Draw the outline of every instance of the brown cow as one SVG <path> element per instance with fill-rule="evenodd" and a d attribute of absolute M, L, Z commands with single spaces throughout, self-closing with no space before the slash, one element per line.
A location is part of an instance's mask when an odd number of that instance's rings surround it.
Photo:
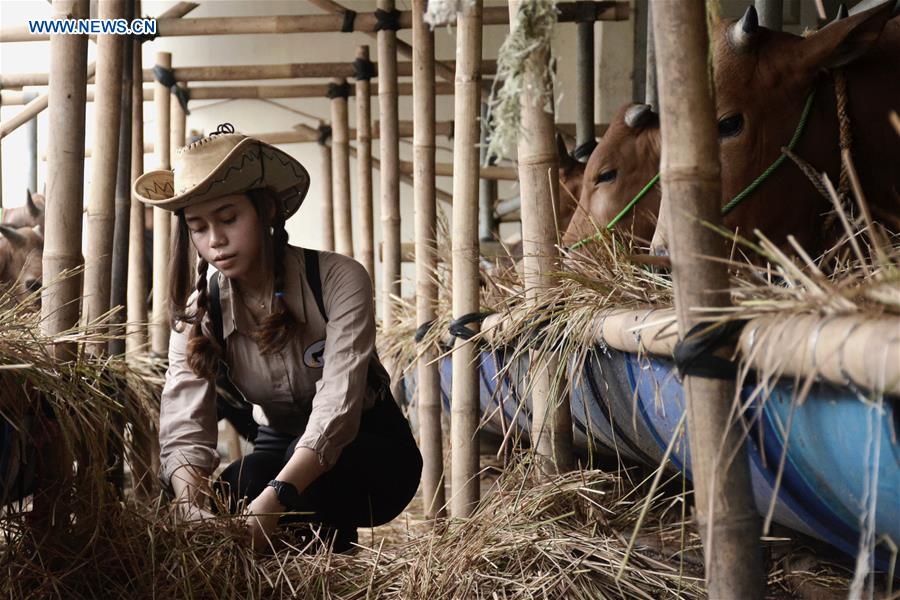
<path fill-rule="evenodd" d="M 0 225 L 0 298 L 9 294 L 8 298 L 20 303 L 27 296 L 39 290 L 42 285 L 42 257 L 44 240 L 40 227 L 31 227 L 15 228 L 5 225 Z"/>
<path fill-rule="evenodd" d="M 653 178 L 659 172 L 660 142 L 658 115 L 646 104 L 623 105 L 612 121 L 588 160 L 584 173 L 578 212 L 573 216 L 563 239 L 563 244 L 569 246 L 604 229 Z M 652 237 L 660 204 L 659 186 L 655 185 L 615 226 L 616 231 L 630 232 L 638 241 L 647 245 Z"/>
<path fill-rule="evenodd" d="M 792 137 L 811 91 L 816 91 L 807 124 L 794 152 L 818 172 L 825 172 L 836 186 L 840 171 L 840 137 L 833 69 L 840 68 L 846 79 L 852 155 L 874 216 L 896 226 L 900 210 L 900 140 L 889 126 L 888 114 L 900 104 L 900 19 L 891 19 L 892 1 L 872 9 L 833 22 L 805 38 L 759 27 L 755 9 L 751 6 L 741 20 L 720 23 L 716 30 L 714 44 L 714 70 L 721 153 L 723 206 L 743 190 L 772 164 Z M 824 225 L 832 205 L 796 166 L 788 160 L 725 218 L 725 224 L 748 234 L 757 227 L 777 244 L 783 244 L 788 234 L 793 234 L 804 248 L 814 254 L 830 246 L 834 238 Z M 664 246 L 665 227 L 659 227 L 653 247 Z"/>
<path fill-rule="evenodd" d="M 26 189 L 26 202 L 25 206 L 3 209 L 0 224 L 15 228 L 39 226 L 43 228 L 44 224 L 45 206 L 45 198 L 43 194 L 32 194 L 31 190 Z"/>

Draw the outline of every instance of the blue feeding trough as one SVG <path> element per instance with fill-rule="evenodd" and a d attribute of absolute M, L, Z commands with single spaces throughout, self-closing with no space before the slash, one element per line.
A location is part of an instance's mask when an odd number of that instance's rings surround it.
<path fill-rule="evenodd" d="M 886 538 L 900 545 L 900 449 L 896 398 L 884 398 L 877 403 L 858 391 L 822 383 L 814 385 L 804 403 L 795 402 L 794 381 L 782 380 L 770 386 L 764 395 L 753 396 L 754 382 L 748 382 L 740 393 L 750 405 L 746 418 L 751 430 L 747 446 L 755 502 L 761 514 L 768 514 L 771 505 L 773 521 L 824 541 L 853 557 L 863 548 L 874 548 L 875 567 L 886 571 L 893 559 Z M 591 352 L 581 373 L 569 372 L 573 382 L 571 402 L 575 442 L 582 448 L 598 449 L 652 466 L 659 465 L 674 435 L 670 464 L 690 475 L 690 453 L 686 428 L 679 427 L 685 407 L 684 389 L 671 361 L 654 357 L 644 357 L 603 347 Z M 530 425 L 530 400 L 521 398 L 528 361 L 522 359 L 501 379 L 497 375 L 506 363 L 503 353 L 482 352 L 480 363 L 481 407 L 485 429 L 501 433 L 511 425 L 527 438 Z M 443 407 L 449 411 L 452 364 L 448 357 L 441 362 Z"/>

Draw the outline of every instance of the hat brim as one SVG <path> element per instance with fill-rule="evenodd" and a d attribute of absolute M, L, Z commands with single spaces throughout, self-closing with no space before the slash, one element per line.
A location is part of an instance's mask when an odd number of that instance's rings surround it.
<path fill-rule="evenodd" d="M 310 177 L 304 166 L 287 153 L 271 145 L 252 138 L 245 138 L 239 142 L 201 182 L 188 189 L 176 193 L 174 187 L 174 172 L 170 170 L 157 170 L 146 173 L 135 180 L 132 190 L 135 198 L 148 205 L 171 211 L 175 211 L 213 199 L 258 188 L 269 188 L 283 201 L 286 219 L 294 214 L 299 208 L 306 196 L 310 185 Z"/>

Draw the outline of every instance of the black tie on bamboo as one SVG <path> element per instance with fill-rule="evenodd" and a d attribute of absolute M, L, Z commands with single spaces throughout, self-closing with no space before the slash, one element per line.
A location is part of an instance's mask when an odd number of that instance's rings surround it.
<path fill-rule="evenodd" d="M 168 88 L 172 94 L 176 96 L 186 115 L 191 114 L 188 109 L 189 93 L 187 89 L 177 85 L 173 70 L 157 65 L 153 69 L 154 78 L 162 85 Z"/>
<path fill-rule="evenodd" d="M 348 82 L 345 81 L 339 84 L 335 83 L 329 83 L 326 94 L 327 98 L 332 99 L 339 98 L 343 98 L 345 99 L 349 97 L 351 89 Z"/>
<path fill-rule="evenodd" d="M 748 321 L 745 320 L 733 320 L 722 324 L 698 323 L 680 340 L 674 345 L 673 358 L 677 371 L 682 378 L 688 375 L 714 379 L 734 379 L 737 373 L 737 366 L 733 361 L 715 354 L 716 351 L 724 347 L 733 347 L 735 336 L 739 334 Z"/>
<path fill-rule="evenodd" d="M 319 135 L 317 139 L 317 143 L 322 146 L 326 145 L 328 141 L 332 135 L 332 130 L 331 126 L 322 124 L 318 127 Z"/>
<path fill-rule="evenodd" d="M 375 74 L 375 66 L 368 58 L 356 58 L 353 63 L 354 76 L 357 81 L 370 80 Z"/>
<path fill-rule="evenodd" d="M 400 10 L 394 9 L 388 11 L 381 9 L 376 9 L 374 12 L 376 23 L 374 29 L 376 31 L 387 30 L 396 31 L 400 29 Z"/>
<path fill-rule="evenodd" d="M 348 9 L 343 12 L 343 19 L 341 27 L 341 32 L 353 32 L 355 19 L 357 12 Z"/>
<path fill-rule="evenodd" d="M 465 326 L 476 322 L 481 323 L 490 313 L 482 312 L 464 314 L 458 318 L 451 321 L 448 327 L 449 332 L 451 336 L 464 340 L 469 340 L 478 333 Z"/>

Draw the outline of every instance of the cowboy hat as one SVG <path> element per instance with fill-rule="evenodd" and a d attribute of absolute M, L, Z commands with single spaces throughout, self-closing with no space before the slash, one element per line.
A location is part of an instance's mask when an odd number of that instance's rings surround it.
<path fill-rule="evenodd" d="M 135 180 L 132 191 L 138 200 L 152 206 L 174 211 L 212 199 L 257 188 L 269 188 L 283 201 L 286 219 L 294 214 L 300 206 L 309 189 L 310 179 L 308 172 L 298 161 L 278 148 L 256 139 L 235 133 L 232 124 L 220 124 L 217 131 L 177 150 L 173 170 L 157 170 L 146 173 Z"/>

